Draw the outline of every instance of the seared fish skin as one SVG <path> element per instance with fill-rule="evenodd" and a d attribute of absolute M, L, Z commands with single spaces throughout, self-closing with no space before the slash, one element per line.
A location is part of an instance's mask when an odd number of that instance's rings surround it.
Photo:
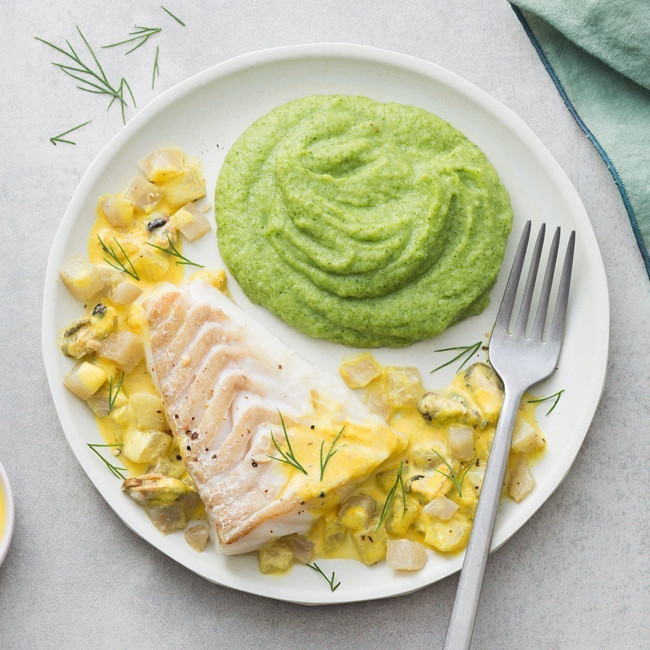
<path fill-rule="evenodd" d="M 323 372 L 291 351 L 278 339 L 249 319 L 232 301 L 203 279 L 195 279 L 178 288 L 164 288 L 142 303 L 148 326 L 147 363 L 163 398 L 167 418 L 207 512 L 217 549 L 227 555 L 255 550 L 270 539 L 296 532 L 306 534 L 314 520 L 314 509 L 335 504 L 385 461 L 402 451 L 407 442 L 356 398 L 339 378 Z M 327 452 L 340 429 L 344 429 L 323 472 L 320 448 Z M 280 449 L 288 453 L 287 438 L 300 468 L 280 461 Z"/>

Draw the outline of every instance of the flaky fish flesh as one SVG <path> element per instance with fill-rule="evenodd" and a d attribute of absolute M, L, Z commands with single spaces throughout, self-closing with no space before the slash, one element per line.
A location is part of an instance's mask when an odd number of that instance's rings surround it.
<path fill-rule="evenodd" d="M 405 439 L 374 414 L 335 376 L 326 373 L 303 359 L 242 312 L 227 296 L 202 279 L 195 279 L 179 287 L 163 287 L 143 303 L 148 329 L 148 366 L 161 393 L 168 421 L 206 510 L 217 550 L 230 555 L 257 549 L 271 539 L 293 533 L 307 533 L 319 511 L 336 504 L 383 463 L 405 448 Z"/>

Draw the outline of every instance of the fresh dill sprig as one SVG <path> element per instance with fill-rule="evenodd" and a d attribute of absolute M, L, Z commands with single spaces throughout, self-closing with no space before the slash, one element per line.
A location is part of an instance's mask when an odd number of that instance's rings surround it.
<path fill-rule="evenodd" d="M 171 17 L 178 23 L 185 28 L 186 24 L 181 20 L 165 7 L 161 5 L 160 7 Z"/>
<path fill-rule="evenodd" d="M 450 473 L 448 474 L 436 468 L 433 468 L 435 471 L 449 479 L 457 489 L 459 497 L 462 498 L 462 485 L 466 475 L 470 469 L 474 466 L 476 460 L 471 462 L 460 475 L 458 474 L 448 462 L 437 450 L 433 449 L 433 451 L 447 467 Z"/>
<path fill-rule="evenodd" d="M 155 59 L 154 59 L 152 79 L 152 90 L 154 89 L 156 77 L 160 77 L 159 63 L 158 65 L 159 50 L 159 46 L 156 46 Z"/>
<path fill-rule="evenodd" d="M 345 427 L 343 426 L 338 433 L 331 444 L 328 452 L 324 460 L 323 458 L 324 446 L 325 442 L 324 439 L 321 443 L 320 452 L 320 480 L 322 481 L 326 467 L 329 461 L 346 443 L 344 443 L 336 449 L 333 448 L 344 431 Z"/>
<path fill-rule="evenodd" d="M 115 402 L 120 391 L 121 390 L 125 374 L 123 371 L 119 381 L 114 394 L 113 392 L 113 378 L 111 375 L 109 382 L 109 387 L 108 410 L 108 415 L 112 412 Z"/>
<path fill-rule="evenodd" d="M 288 448 L 288 452 L 283 451 L 278 444 L 271 430 L 271 438 L 273 443 L 281 457 L 266 455 L 270 458 L 287 464 L 295 468 L 307 476 L 307 471 L 296 458 L 293 451 L 283 417 L 278 409 L 286 443 Z"/>
<path fill-rule="evenodd" d="M 465 346 L 454 347 L 435 350 L 435 352 L 439 352 L 460 351 L 457 355 L 447 362 L 433 369 L 430 373 L 433 373 L 453 363 L 459 359 L 465 357 L 461 364 L 456 371 L 458 373 L 469 360 L 479 349 L 481 345 L 481 341 L 480 340 L 475 343 Z"/>
<path fill-rule="evenodd" d="M 555 393 L 546 397 L 536 399 L 528 400 L 528 403 L 541 403 L 555 399 L 551 408 L 547 411 L 546 415 L 549 415 L 556 407 L 562 395 L 565 391 L 565 388 Z"/>
<path fill-rule="evenodd" d="M 341 583 L 340 581 L 334 584 L 335 580 L 335 572 L 332 572 L 331 578 L 328 578 L 319 566 L 315 562 L 311 564 L 308 563 L 307 566 L 312 569 L 319 573 L 328 583 L 332 592 L 333 592 L 339 587 Z"/>
<path fill-rule="evenodd" d="M 57 143 L 65 143 L 73 145 L 77 145 L 74 141 L 63 139 L 63 135 L 64 136 L 83 127 L 93 121 L 89 120 L 57 135 L 50 138 L 50 141 L 55 147 Z"/>
<path fill-rule="evenodd" d="M 136 50 L 143 45 L 153 36 L 162 31 L 162 28 L 146 27 L 135 25 L 134 30 L 129 33 L 130 38 L 108 45 L 102 47 L 102 49 L 106 49 L 115 47 L 126 44 L 132 43 L 137 41 L 137 44 L 126 52 L 125 53 L 126 56 Z"/>
<path fill-rule="evenodd" d="M 395 481 L 386 498 L 376 530 L 378 530 L 391 510 L 392 505 L 398 485 L 401 487 L 403 510 L 403 515 L 406 511 L 406 492 L 402 476 L 403 460 L 400 463 Z"/>
<path fill-rule="evenodd" d="M 104 462 L 107 467 L 115 477 L 121 480 L 125 480 L 125 476 L 121 473 L 128 472 L 125 468 L 114 465 L 109 461 L 103 457 L 99 451 L 95 448 L 108 447 L 122 447 L 122 444 L 94 444 L 88 443 L 88 445 L 93 452 Z"/>
<path fill-rule="evenodd" d="M 140 280 L 139 276 L 127 254 L 117 239 L 114 237 L 115 242 L 124 256 L 125 260 L 130 265 L 130 271 L 125 265 L 115 252 L 112 246 L 107 246 L 98 234 L 97 237 L 104 252 L 112 258 L 115 263 L 113 263 L 105 257 L 103 258 L 105 262 L 114 268 L 123 272 L 129 275 L 138 281 Z"/>
<path fill-rule="evenodd" d="M 170 248 L 167 249 L 148 242 L 146 243 L 150 246 L 168 254 L 175 257 L 180 259 L 175 263 L 178 265 L 189 265 L 201 268 L 204 268 L 204 266 L 190 260 L 182 255 L 174 246 L 171 240 L 169 233 L 167 233 L 167 237 L 169 244 Z"/>
<path fill-rule="evenodd" d="M 77 30 L 93 60 L 97 70 L 84 62 L 67 39 L 66 41 L 69 51 L 62 48 L 37 36 L 33 38 L 52 48 L 72 61 L 74 65 L 52 62 L 52 64 L 63 72 L 82 84 L 75 86 L 80 90 L 93 94 L 106 95 L 111 98 L 107 109 L 108 111 L 115 101 L 119 102 L 123 121 L 125 124 L 125 109 L 128 105 L 125 96 L 125 88 L 129 92 L 134 108 L 137 104 L 127 80 L 123 76 L 117 88 L 109 80 L 92 48 L 78 26 Z"/>

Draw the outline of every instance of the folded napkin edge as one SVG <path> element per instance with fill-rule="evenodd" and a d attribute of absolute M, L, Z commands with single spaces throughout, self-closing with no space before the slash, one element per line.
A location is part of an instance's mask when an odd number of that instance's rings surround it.
<path fill-rule="evenodd" d="M 538 40 L 523 13 L 519 8 L 511 4 L 513 10 L 555 86 L 567 108 L 578 125 L 591 142 L 605 163 L 617 186 L 630 221 L 635 238 L 642 255 L 648 276 L 650 277 L 650 255 L 640 230 L 634 209 L 629 198 L 625 185 L 613 162 L 596 137 L 582 119 L 569 97 L 563 85 L 546 54 L 541 44 Z"/>

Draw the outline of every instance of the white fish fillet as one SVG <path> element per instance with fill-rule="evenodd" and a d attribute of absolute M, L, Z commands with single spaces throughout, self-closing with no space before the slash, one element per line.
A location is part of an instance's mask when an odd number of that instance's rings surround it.
<path fill-rule="evenodd" d="M 406 441 L 357 399 L 339 378 L 325 373 L 295 354 L 279 340 L 252 321 L 222 293 L 201 278 L 179 287 L 164 288 L 143 303 L 149 329 L 148 364 L 163 398 L 166 414 L 209 518 L 212 535 L 220 552 L 231 554 L 254 550 L 273 538 L 293 533 L 306 533 L 315 519 L 311 509 L 334 504 L 345 496 L 383 462 L 403 449 Z M 280 455 L 271 438 L 271 432 L 282 449 L 287 451 L 280 412 L 297 460 L 305 467 L 307 475 L 276 459 Z M 333 437 L 345 426 L 321 481 L 319 452 L 322 440 L 327 453 Z"/>

